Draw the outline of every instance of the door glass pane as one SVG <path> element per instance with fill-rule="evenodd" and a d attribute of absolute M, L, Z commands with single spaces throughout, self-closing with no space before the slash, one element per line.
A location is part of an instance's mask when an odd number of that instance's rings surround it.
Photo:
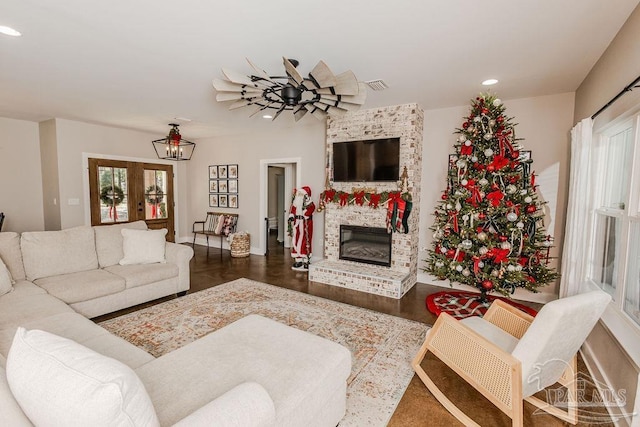
<path fill-rule="evenodd" d="M 145 170 L 144 173 L 145 199 L 145 219 L 152 219 L 167 218 L 167 172 L 158 170 Z"/>
<path fill-rule="evenodd" d="M 640 222 L 635 221 L 631 223 L 631 229 L 629 243 L 629 249 L 627 275 L 624 305 L 624 310 L 636 323 L 640 324 Z"/>
<path fill-rule="evenodd" d="M 100 166 L 98 169 L 98 179 L 100 187 L 100 221 L 104 224 L 129 221 L 128 202 L 127 168 L 120 168 Z"/>
<path fill-rule="evenodd" d="M 617 258 L 618 246 L 620 239 L 621 220 L 615 217 L 597 213 L 597 218 L 595 248 L 595 254 L 592 275 L 592 280 L 600 286 L 606 292 L 615 297 L 617 268 L 619 263 Z"/>

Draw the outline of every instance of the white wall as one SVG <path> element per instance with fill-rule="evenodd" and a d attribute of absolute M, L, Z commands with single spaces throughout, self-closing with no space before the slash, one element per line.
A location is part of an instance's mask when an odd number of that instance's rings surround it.
<path fill-rule="evenodd" d="M 574 103 L 574 93 L 566 93 L 557 95 L 511 100 L 504 100 L 507 116 L 514 117 L 516 137 L 525 139 L 521 142 L 525 150 L 531 150 L 534 163 L 532 169 L 536 171 L 541 198 L 547 201 L 551 212 L 545 220 L 545 226 L 552 225 L 548 231 L 556 237 L 555 247 L 550 254 L 557 257 L 562 246 L 567 190 L 568 168 L 569 130 L 572 126 Z M 432 214 L 446 185 L 448 155 L 454 152 L 453 146 L 456 136 L 452 133 L 462 125 L 464 116 L 468 116 L 470 105 L 457 107 L 425 111 L 425 125 L 423 145 L 422 194 L 421 201 L 420 235 L 419 248 L 431 247 L 432 237 L 429 228 L 433 222 Z M 555 298 L 558 292 L 557 282 L 540 290 L 545 294 L 533 295 L 526 291 L 518 290 L 516 296 L 524 299 L 549 300 Z M 419 282 L 448 286 L 448 282 L 438 281 L 424 273 L 418 275 Z M 424 267 L 425 252 L 421 252 L 420 268 Z"/>
<path fill-rule="evenodd" d="M 189 195 L 188 216 L 189 232 L 193 221 L 204 219 L 207 211 L 239 213 L 238 231 L 248 231 L 251 236 L 252 252 L 257 253 L 259 235 L 265 233 L 264 218 L 260 218 L 260 160 L 295 158 L 301 158 L 301 168 L 298 172 L 301 185 L 309 185 L 312 191 L 312 197 L 317 203 L 318 197 L 324 186 L 324 149 L 326 130 L 324 123 L 312 117 L 307 117 L 292 127 L 282 130 L 265 131 L 200 140 L 197 149 L 189 165 L 187 191 Z M 219 164 L 239 164 L 239 209 L 210 208 L 208 202 L 209 187 L 208 166 Z M 321 257 L 323 250 L 322 240 L 324 219 L 322 214 L 314 214 L 313 258 Z M 251 121 L 260 119 L 247 118 L 247 127 L 251 127 Z M 191 239 L 190 234 L 183 234 L 182 239 Z"/>
<path fill-rule="evenodd" d="M 2 230 L 19 232 L 44 229 L 44 222 L 42 196 L 42 181 L 38 123 L 4 118 L 0 118 L 0 212 L 5 212 L 6 218 Z"/>

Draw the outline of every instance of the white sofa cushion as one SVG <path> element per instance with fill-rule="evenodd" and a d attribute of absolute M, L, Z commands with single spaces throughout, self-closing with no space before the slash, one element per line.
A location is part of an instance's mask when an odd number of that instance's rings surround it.
<path fill-rule="evenodd" d="M 32 281 L 40 278 L 96 269 L 99 267 L 95 247 L 95 240 L 93 228 L 86 226 L 82 226 L 58 231 L 23 232 L 21 236 L 21 246 L 24 265 L 27 278 Z"/>
<path fill-rule="evenodd" d="M 31 426 L 32 424 L 21 409 L 14 397 L 9 388 L 3 363 L 0 363 L 0 406 L 3 408 L 0 411 L 0 425 L 5 426 L 17 427 L 18 426 Z"/>
<path fill-rule="evenodd" d="M 165 253 L 167 228 L 158 230 L 140 230 L 122 229 L 124 257 L 119 261 L 119 265 L 144 264 L 166 262 Z"/>
<path fill-rule="evenodd" d="M 73 341 L 43 331 L 18 328 L 7 359 L 6 375 L 11 391 L 27 416 L 35 425 L 94 426 L 155 426 L 159 425 L 152 403 L 143 385 L 131 368 L 115 360 L 99 354 Z"/>
<path fill-rule="evenodd" d="M 0 256 L 8 268 L 11 274 L 13 279 L 17 281 L 24 280 L 26 276 L 25 275 L 20 244 L 20 234 L 13 232 L 0 232 Z"/>
<path fill-rule="evenodd" d="M 179 274 L 179 269 L 177 265 L 173 263 L 156 263 L 152 264 L 120 265 L 115 265 L 105 268 L 105 270 L 121 277 L 125 279 L 127 289 L 135 287 L 142 286 L 160 281 L 177 277 Z"/>
<path fill-rule="evenodd" d="M 96 269 L 94 270 L 58 275 L 35 280 L 34 283 L 44 289 L 50 294 L 69 304 L 85 301 L 121 292 L 125 289 L 125 280 L 121 277 L 115 275 L 104 270 Z"/>
<path fill-rule="evenodd" d="M 14 282 L 8 269 L 1 258 L 0 260 L 0 296 L 12 291 Z"/>
<path fill-rule="evenodd" d="M 120 260 L 124 257 L 123 246 L 123 236 L 120 230 L 125 229 L 147 230 L 147 226 L 145 221 L 140 220 L 135 222 L 104 226 L 97 226 L 93 227 L 95 234 L 95 242 L 98 261 L 101 268 L 118 264 Z"/>

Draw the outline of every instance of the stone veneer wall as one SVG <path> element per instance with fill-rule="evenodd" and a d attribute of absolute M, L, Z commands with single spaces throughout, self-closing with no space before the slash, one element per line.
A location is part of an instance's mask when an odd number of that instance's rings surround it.
<path fill-rule="evenodd" d="M 333 143 L 365 139 L 375 139 L 400 137 L 400 174 L 406 166 L 408 175 L 408 189 L 412 197 L 413 208 L 409 218 L 409 233 L 392 233 L 392 257 L 390 270 L 406 273 L 409 277 L 408 286 L 401 290 L 401 296 L 417 282 L 420 197 L 420 192 L 424 114 L 421 108 L 416 104 L 403 105 L 377 108 L 350 113 L 340 117 L 329 117 L 327 124 L 327 160 L 332 158 Z M 325 211 L 325 242 L 324 252 L 326 260 L 333 261 L 339 260 L 339 226 L 342 224 L 378 227 L 386 227 L 387 205 L 374 209 L 367 206 L 352 205 L 341 207 L 329 202 Z M 332 183 L 333 188 L 340 191 L 352 192 L 354 188 L 374 189 L 379 193 L 386 191 L 399 191 L 399 183 L 353 183 Z M 366 269 L 367 265 L 355 263 Z"/>

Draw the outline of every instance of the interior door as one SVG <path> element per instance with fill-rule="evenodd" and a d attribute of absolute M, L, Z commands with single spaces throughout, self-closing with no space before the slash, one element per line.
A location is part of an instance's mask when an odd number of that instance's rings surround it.
<path fill-rule="evenodd" d="M 169 165 L 121 161 L 104 159 L 89 159 L 89 176 L 91 216 L 91 225 L 102 225 L 131 222 L 144 219 L 149 229 L 156 229 L 167 228 L 167 241 L 175 241 L 174 224 L 173 165 Z"/>

